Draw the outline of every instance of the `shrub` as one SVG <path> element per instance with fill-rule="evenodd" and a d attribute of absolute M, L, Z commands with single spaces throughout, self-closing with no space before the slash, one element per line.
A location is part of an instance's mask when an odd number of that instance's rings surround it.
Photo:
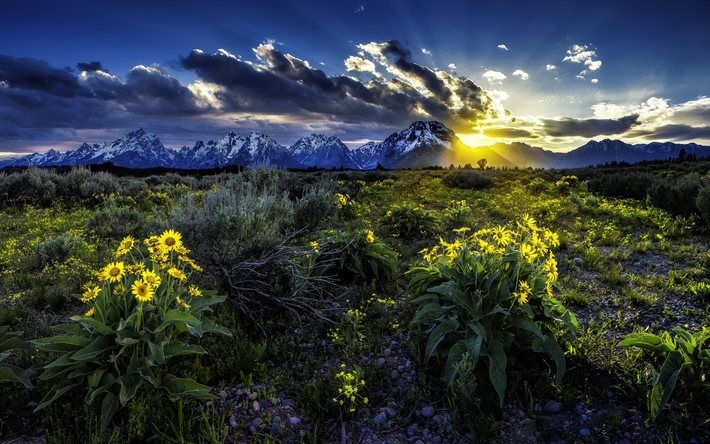
<path fill-rule="evenodd" d="M 359 283 L 365 285 L 373 284 L 379 287 L 384 288 L 394 282 L 396 278 L 397 257 L 394 251 L 370 230 L 351 230 L 342 232 L 329 231 L 319 242 L 313 243 L 313 255 L 309 257 L 309 263 L 306 269 L 308 275 L 329 276 L 336 276 L 340 282 L 347 284 Z"/>
<path fill-rule="evenodd" d="M 174 366 L 168 367 L 168 362 L 177 357 L 204 354 L 206 350 L 190 341 L 207 333 L 230 334 L 206 318 L 211 306 L 225 299 L 203 291 L 188 283 L 193 270 L 200 271 L 199 266 L 190 259 L 178 233 L 167 231 L 159 237 L 153 236 L 145 240 L 147 250 L 141 247 L 131 238 L 123 239 L 116 253 L 118 261 L 108 264 L 99 274 L 100 284 L 88 283 L 82 296 L 89 308 L 85 314 L 71 317 L 74 323 L 57 325 L 63 334 L 34 341 L 38 348 L 47 352 L 58 353 L 59 357 L 45 367 L 41 380 L 54 381 L 54 385 L 37 407 L 36 411 L 43 409 L 71 390 L 86 389 L 85 403 L 90 404 L 101 398 L 101 430 L 105 429 L 120 406 L 125 406 L 145 384 L 166 391 L 171 400 L 187 397 L 212 400 L 209 387 L 168 373 Z"/>
<path fill-rule="evenodd" d="M 121 191 L 121 187 L 116 177 L 108 173 L 101 172 L 91 174 L 80 186 L 79 189 L 80 193 L 83 198 L 92 198 L 98 200 L 105 198 L 113 194 Z"/>
<path fill-rule="evenodd" d="M 649 188 L 655 180 L 653 175 L 643 172 L 625 172 L 623 173 L 612 173 L 597 175 L 590 177 L 588 181 L 588 186 L 590 191 L 610 197 L 626 197 L 641 200 L 645 199 Z"/>
<path fill-rule="evenodd" d="M 84 243 L 82 239 L 76 237 L 69 234 L 65 234 L 56 236 L 39 243 L 36 248 L 38 264 L 42 269 L 45 265 L 49 265 L 64 262 L 73 254 L 82 247 Z"/>
<path fill-rule="evenodd" d="M 701 185 L 701 181 L 700 176 L 696 173 L 691 173 L 674 180 L 667 180 L 669 179 L 658 180 L 650 187 L 648 192 L 650 201 L 656 206 L 675 214 L 687 216 L 697 212 L 696 201 Z"/>
<path fill-rule="evenodd" d="M 403 204 L 401 205 L 394 205 L 385 215 L 382 220 L 382 224 L 391 233 L 403 238 L 411 238 L 421 236 L 433 235 L 438 232 L 443 228 L 443 224 L 433 211 L 424 209 L 422 207 L 411 204 Z"/>
<path fill-rule="evenodd" d="M 315 229 L 325 222 L 334 217 L 337 212 L 337 206 L 332 197 L 332 191 L 328 187 L 321 185 L 316 186 L 308 186 L 304 188 L 303 193 L 295 202 L 295 211 L 294 218 L 295 226 L 309 231 Z"/>
<path fill-rule="evenodd" d="M 87 222 L 87 227 L 95 232 L 98 236 L 119 239 L 128 235 L 137 235 L 140 228 L 144 220 L 144 215 L 137 208 L 117 204 L 113 199 L 109 199 L 99 208 L 94 213 Z"/>
<path fill-rule="evenodd" d="M 699 189 L 695 204 L 700 214 L 707 224 L 710 225 L 710 184 L 709 184 Z"/>
<path fill-rule="evenodd" d="M 471 189 L 483 189 L 492 186 L 493 181 L 489 176 L 473 171 L 456 171 L 452 172 L 449 172 L 443 176 L 442 183 L 447 186 L 452 188 Z"/>
<path fill-rule="evenodd" d="M 11 355 L 10 350 L 31 350 L 31 345 L 20 339 L 21 332 L 9 332 L 9 326 L 0 326 L 0 382 L 9 382 L 20 383 L 29 388 L 33 387 L 25 371 L 21 368 L 15 365 L 6 362 Z"/>
<path fill-rule="evenodd" d="M 664 360 L 660 368 L 654 371 L 648 396 L 648 405 L 651 416 L 656 417 L 669 401 L 679 383 L 685 387 L 690 394 L 695 390 L 706 391 L 709 386 L 705 378 L 710 370 L 710 331 L 706 327 L 691 333 L 680 327 L 675 327 L 673 337 L 669 332 L 664 332 L 659 335 L 645 332 L 630 334 L 617 345 L 624 347 L 637 347 L 661 356 Z"/>
<path fill-rule="evenodd" d="M 418 309 L 410 325 L 423 347 L 423 358 L 427 361 L 434 359 L 444 365 L 444 376 L 450 387 L 455 382 L 459 368 L 467 367 L 461 362 L 469 358 L 474 369 L 482 358 L 487 359 L 489 379 L 502 405 L 507 383 L 507 365 L 511 357 L 528 355 L 531 351 L 548 354 L 555 360 L 557 381 L 560 381 L 565 371 L 565 357 L 552 332 L 560 323 L 573 332 L 577 326 L 576 318 L 553 295 L 553 286 L 557 278 L 556 260 L 550 250 L 558 245 L 557 236 L 548 230 L 539 229 L 533 219 L 527 216 L 515 232 L 503 227 L 480 230 L 471 236 L 458 238 L 452 243 L 441 241 L 440 245 L 424 251 L 425 263 L 410 270 L 411 286 L 415 296 L 413 302 Z"/>
<path fill-rule="evenodd" d="M 467 223 L 473 213 L 473 211 L 466 200 L 460 200 L 458 201 L 452 200 L 444 210 L 444 214 L 447 220 L 451 223 L 461 225 Z"/>
<path fill-rule="evenodd" d="M 536 177 L 530 181 L 527 186 L 530 191 L 537 194 L 541 193 L 547 190 L 547 184 L 545 180 L 540 177 Z"/>

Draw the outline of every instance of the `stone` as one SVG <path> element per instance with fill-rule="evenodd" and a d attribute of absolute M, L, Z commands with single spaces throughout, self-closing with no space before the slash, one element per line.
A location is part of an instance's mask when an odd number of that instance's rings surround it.
<path fill-rule="evenodd" d="M 237 426 L 237 422 L 235 416 L 231 415 L 229 419 L 229 424 L 231 428 L 236 428 Z"/>
<path fill-rule="evenodd" d="M 584 260 L 583 259 L 579 257 L 575 257 L 573 260 L 574 264 L 578 266 L 582 266 L 584 264 Z"/>
<path fill-rule="evenodd" d="M 551 414 L 556 414 L 560 412 L 561 410 L 561 404 L 556 401 L 552 400 L 548 400 L 544 405 L 542 409 L 544 413 Z"/>
<path fill-rule="evenodd" d="M 398 379 L 400 377 L 400 373 L 398 370 L 394 369 L 390 372 L 390 378 L 394 380 L 394 379 Z"/>
<path fill-rule="evenodd" d="M 252 435 L 256 434 L 257 430 L 257 428 L 253 426 L 251 426 L 249 427 L 249 431 Z"/>
<path fill-rule="evenodd" d="M 217 396 L 223 399 L 226 399 L 228 396 L 227 392 L 223 390 L 219 392 L 218 392 Z"/>
<path fill-rule="evenodd" d="M 252 408 L 254 412 L 258 413 L 261 409 L 261 406 L 259 402 L 255 400 L 254 400 L 252 404 Z"/>
<path fill-rule="evenodd" d="M 289 423 L 292 425 L 296 425 L 300 423 L 301 421 L 301 419 L 297 417 L 292 417 L 290 418 L 289 419 Z"/>
<path fill-rule="evenodd" d="M 392 350 L 390 349 L 386 349 L 383 351 L 383 355 L 386 356 L 390 356 L 392 354 Z"/>
<path fill-rule="evenodd" d="M 273 422 L 270 428 L 270 434 L 273 435 L 278 435 L 280 431 L 280 427 L 279 423 Z"/>
<path fill-rule="evenodd" d="M 440 435 L 434 435 L 436 436 L 432 437 L 432 444 L 440 444 L 442 441 L 442 439 Z"/>
<path fill-rule="evenodd" d="M 590 430 L 586 428 L 583 428 L 579 430 L 579 433 L 580 435 L 585 437 L 590 435 Z"/>
<path fill-rule="evenodd" d="M 426 406 L 422 408 L 421 412 L 422 416 L 427 417 L 431 417 L 434 415 L 435 411 L 433 406 Z"/>
<path fill-rule="evenodd" d="M 261 423 L 261 420 L 258 418 L 254 418 L 250 421 L 250 425 L 256 428 L 258 428 Z"/>
<path fill-rule="evenodd" d="M 373 419 L 373 422 L 376 424 L 380 424 L 384 423 L 387 419 L 387 414 L 386 416 L 385 412 L 380 412 L 380 413 L 376 415 Z"/>

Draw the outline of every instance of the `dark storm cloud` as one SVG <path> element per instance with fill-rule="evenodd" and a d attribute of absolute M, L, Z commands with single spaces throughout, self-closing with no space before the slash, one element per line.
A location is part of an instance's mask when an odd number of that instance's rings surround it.
<path fill-rule="evenodd" d="M 100 71 L 109 72 L 104 69 L 99 61 L 93 61 L 85 63 L 83 62 L 77 63 L 77 68 L 81 71 L 91 72 L 92 71 Z"/>
<path fill-rule="evenodd" d="M 412 62 L 410 53 L 394 41 L 379 44 L 382 57 L 389 59 L 398 72 L 391 79 L 375 79 L 365 82 L 343 75 L 329 76 L 305 61 L 279 51 L 270 43 L 260 45 L 254 50 L 261 64 L 245 61 L 221 50 L 211 55 L 197 49 L 181 59 L 183 68 L 194 71 L 202 80 L 222 86 L 225 90 L 217 96 L 232 110 L 251 112 L 278 111 L 296 114 L 301 110 L 310 113 L 329 115 L 346 122 L 355 121 L 366 122 L 385 121 L 397 126 L 427 116 L 444 122 L 458 129 L 462 127 L 469 129 L 483 116 L 492 113 L 490 97 L 469 79 L 454 77 L 447 73 L 439 72 L 448 82 L 438 78 L 436 72 Z M 412 86 L 412 80 L 421 83 L 430 94 L 425 95 Z M 452 100 L 454 93 L 460 98 L 462 105 L 453 106 Z"/>
<path fill-rule="evenodd" d="M 502 127 L 498 127 L 494 128 L 487 128 L 483 130 L 484 134 L 489 137 L 496 138 L 537 138 L 538 136 L 530 132 L 530 131 L 518 128 Z"/>
<path fill-rule="evenodd" d="M 643 137 L 649 139 L 660 140 L 682 140 L 705 139 L 710 139 L 710 127 L 696 127 L 684 124 L 668 124 L 651 129 L 637 130 L 633 131 L 628 134 L 631 137 Z"/>
<path fill-rule="evenodd" d="M 554 137 L 566 137 L 575 136 L 592 138 L 601 135 L 613 135 L 623 133 L 639 123 L 639 115 L 634 114 L 615 119 L 576 119 L 572 118 L 550 119 L 542 119 L 544 132 L 548 135 Z"/>
<path fill-rule="evenodd" d="M 4 82 L 11 88 L 16 88 L 39 91 L 62 97 L 70 98 L 90 95 L 89 91 L 80 84 L 76 76 L 69 70 L 52 67 L 44 61 L 31 58 L 21 58 L 5 55 L 0 55 L 0 82 Z"/>

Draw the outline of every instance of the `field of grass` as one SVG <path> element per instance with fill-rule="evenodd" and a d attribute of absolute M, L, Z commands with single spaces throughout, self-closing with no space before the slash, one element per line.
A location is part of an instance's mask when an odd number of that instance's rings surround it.
<path fill-rule="evenodd" d="M 168 174 L 139 178 L 76 169 L 64 174 L 33 170 L 0 176 L 0 438 L 68 442 L 454 442 L 708 442 L 710 436 L 710 255 L 710 162 L 662 165 L 632 172 L 654 178 L 643 198 L 629 198 L 621 177 L 632 170 L 534 171 L 446 171 L 296 172 L 256 170 L 199 177 Z M 162 281 L 151 285 L 144 272 L 153 271 Z"/>

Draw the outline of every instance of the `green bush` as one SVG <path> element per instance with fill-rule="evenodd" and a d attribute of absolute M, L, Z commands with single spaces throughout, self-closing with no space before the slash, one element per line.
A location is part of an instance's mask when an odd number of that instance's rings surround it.
<path fill-rule="evenodd" d="M 466 200 L 462 200 L 456 201 L 454 200 L 449 202 L 449 203 L 443 212 L 446 220 L 453 224 L 458 225 L 462 225 L 467 223 L 472 215 L 473 211 Z"/>
<path fill-rule="evenodd" d="M 83 240 L 69 234 L 65 234 L 56 236 L 39 243 L 36 248 L 37 255 L 37 259 L 40 269 L 45 266 L 64 262 L 81 248 L 85 244 Z"/>
<path fill-rule="evenodd" d="M 696 201 L 697 196 L 702 185 L 700 176 L 696 173 L 690 173 L 674 180 L 661 179 L 654 182 L 648 191 L 650 201 L 656 206 L 675 214 L 687 216 L 697 212 Z"/>
<path fill-rule="evenodd" d="M 21 368 L 6 361 L 11 355 L 10 350 L 31 350 L 31 345 L 20 339 L 21 332 L 11 332 L 8 326 L 0 326 L 0 382 L 9 382 L 20 383 L 29 388 L 33 387 L 25 371 Z"/>
<path fill-rule="evenodd" d="M 710 370 L 710 329 L 703 328 L 691 333 L 680 327 L 675 327 L 673 337 L 669 332 L 664 332 L 659 335 L 645 332 L 639 333 L 632 333 L 618 344 L 622 347 L 635 347 L 647 350 L 663 358 L 663 363 L 658 370 L 654 370 L 648 397 L 648 405 L 650 414 L 655 418 L 666 406 L 678 385 L 683 385 L 687 393 L 699 392 L 707 395 L 710 388 L 710 381 L 706 381 L 706 376 Z"/>
<path fill-rule="evenodd" d="M 695 204 L 700 214 L 707 224 L 710 225 L 710 184 L 709 184 L 699 189 Z"/>
<path fill-rule="evenodd" d="M 433 211 L 424 209 L 422 207 L 411 204 L 404 204 L 400 205 L 394 205 L 385 215 L 382 220 L 382 224 L 390 233 L 406 239 L 423 236 L 433 235 L 442 230 L 443 226 L 442 222 Z"/>
<path fill-rule="evenodd" d="M 188 283 L 193 270 L 199 270 L 199 266 L 187 256 L 178 233 L 167 231 L 162 236 L 146 239 L 149 255 L 131 238 L 124 239 L 116 252 L 117 262 L 110 263 L 100 273 L 100 286 L 89 282 L 81 299 L 91 307 L 83 316 L 72 316 L 73 322 L 56 326 L 63 334 L 33 341 L 40 350 L 60 355 L 46 367 L 39 379 L 55 383 L 39 404 L 36 411 L 43 409 L 70 391 L 86 390 L 85 402 L 88 406 L 97 400 L 101 401 L 101 430 L 105 429 L 121 406 L 125 406 L 145 384 L 157 390 L 164 390 L 172 401 L 185 397 L 213 399 L 209 387 L 172 374 L 177 368 L 169 363 L 179 357 L 200 355 L 206 353 L 202 347 L 190 342 L 206 333 L 230 334 L 227 330 L 216 325 L 205 316 L 210 310 L 210 306 L 222 302 L 225 298 L 209 294 Z"/>
<path fill-rule="evenodd" d="M 481 230 L 469 237 L 463 237 L 450 244 L 442 240 L 440 244 L 424 252 L 425 263 L 412 269 L 410 288 L 415 296 L 412 303 L 418 308 L 410 325 L 422 348 L 424 361 L 434 360 L 443 366 L 445 379 L 450 387 L 456 383 L 459 369 L 472 366 L 476 368 L 483 358 L 488 362 L 488 377 L 502 405 L 507 385 L 508 363 L 516 358 L 526 357 L 532 352 L 548 354 L 554 359 L 558 384 L 564 375 L 566 366 L 563 352 L 552 333 L 560 324 L 571 331 L 576 331 L 577 322 L 573 314 L 553 297 L 552 288 L 557 278 L 557 264 L 550 250 L 558 246 L 557 236 L 548 230 L 539 229 L 532 218 L 527 217 L 515 232 L 502 227 Z"/>
<path fill-rule="evenodd" d="M 348 284 L 374 285 L 380 288 L 385 288 L 395 282 L 396 278 L 397 257 L 396 253 L 370 230 L 352 230 L 338 232 L 332 231 L 326 232 L 326 236 L 312 245 L 314 253 L 308 257 L 309 262 L 306 268 L 308 275 L 329 276 L 336 276 L 341 283 Z"/>
<path fill-rule="evenodd" d="M 109 199 L 97 209 L 87 222 L 87 227 L 99 236 L 117 239 L 130 235 L 137 235 L 146 218 L 141 211 L 134 207 L 117 204 L 113 199 Z"/>
<path fill-rule="evenodd" d="M 452 172 L 449 172 L 444 175 L 442 179 L 442 183 L 447 186 L 452 188 L 469 189 L 483 189 L 492 186 L 493 182 L 491 178 L 484 174 L 472 171 L 456 171 Z"/>

